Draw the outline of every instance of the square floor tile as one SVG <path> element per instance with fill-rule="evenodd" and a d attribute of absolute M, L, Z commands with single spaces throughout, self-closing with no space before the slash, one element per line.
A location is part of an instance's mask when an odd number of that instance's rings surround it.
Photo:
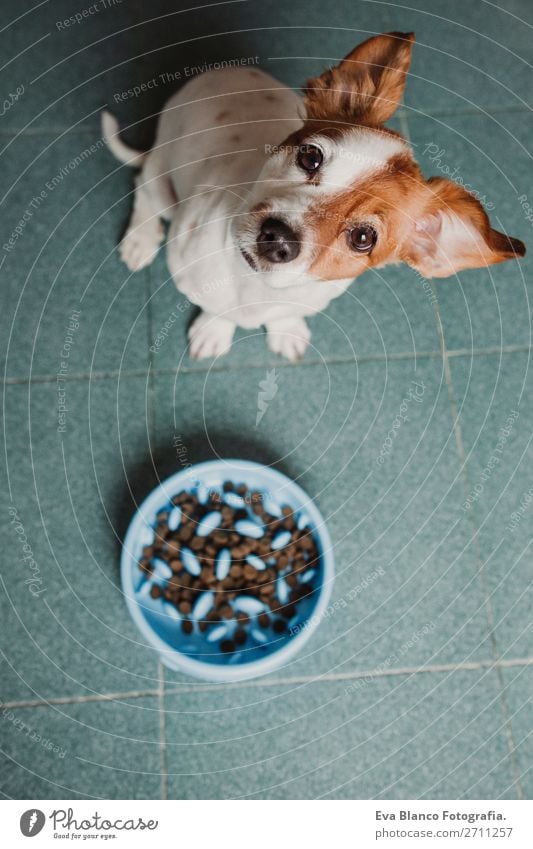
<path fill-rule="evenodd" d="M 500 653 L 507 658 L 526 657 L 533 655 L 533 631 L 531 619 L 533 592 L 531 565 L 533 490 L 530 471 L 533 455 L 531 436 L 533 416 L 531 366 L 528 354 L 515 353 L 506 355 L 452 358 L 451 365 L 454 390 L 457 400 L 466 459 L 468 485 L 457 511 L 465 514 L 472 513 L 479 528 L 478 543 L 492 605 L 496 640 Z"/>
<path fill-rule="evenodd" d="M 374 798 L 516 798 L 509 753 L 504 731 L 496 675 L 491 672 L 458 672 L 444 674 L 422 674 L 350 681 L 261 687 L 207 689 L 165 697 L 165 718 L 170 798 L 192 798 Z"/>
<path fill-rule="evenodd" d="M 131 171 L 118 167 L 97 134 L 71 133 L 60 138 L 41 134 L 14 141 L 3 157 L 5 169 L 2 182 L 8 192 L 9 216 L 2 242 L 1 256 L 6 308 L 2 312 L 2 362 L 9 377 L 32 375 L 53 375 L 62 370 L 70 374 L 148 367 L 147 277 L 144 271 L 133 276 L 119 259 L 116 247 L 126 223 L 131 201 Z"/>
<path fill-rule="evenodd" d="M 506 114 L 497 113 L 493 116 L 453 116 L 446 118 L 409 119 L 410 134 L 418 161 L 426 176 L 449 176 L 469 189 L 485 206 L 493 227 L 523 241 L 528 251 L 525 258 L 506 262 L 479 269 L 464 271 L 453 277 L 435 281 L 446 344 L 449 350 L 524 345 L 530 345 L 532 336 L 530 303 L 533 296 L 531 280 L 533 236 L 532 222 L 527 220 L 527 202 L 533 207 L 533 198 L 524 177 L 530 170 L 532 147 L 533 118 L 526 113 Z"/>
<path fill-rule="evenodd" d="M 64 433 L 58 433 L 58 390 L 54 382 L 6 388 L 6 443 L 9 478 L 2 496 L 2 522 L 10 556 L 3 573 L 1 599 L 3 630 L 2 701 L 157 689 L 157 658 L 136 629 L 127 611 L 120 583 L 119 567 L 122 538 L 136 505 L 153 487 L 146 430 L 145 383 L 141 378 L 117 383 L 110 381 L 68 382 L 63 400 L 68 409 Z"/>
<path fill-rule="evenodd" d="M 0 731 L 2 754 L 0 786 L 6 796 L 13 799 L 102 798 L 117 799 L 160 798 L 159 714 L 157 698 L 140 698 L 132 700 L 19 708 L 0 708 Z"/>
<path fill-rule="evenodd" d="M 278 391 L 256 428 L 258 383 L 266 376 L 263 368 L 158 377 L 155 390 L 156 434 L 155 457 L 161 478 L 183 465 L 214 456 L 247 458 L 274 465 L 298 481 L 322 509 L 332 535 L 336 561 L 336 575 L 330 609 L 312 639 L 282 674 L 304 675 L 393 666 L 413 666 L 491 658 L 484 601 L 468 519 L 457 508 L 463 492 L 449 406 L 440 360 L 420 359 L 415 370 L 413 361 L 382 363 L 288 367 L 277 371 Z M 408 421 L 398 423 L 399 409 Z"/>

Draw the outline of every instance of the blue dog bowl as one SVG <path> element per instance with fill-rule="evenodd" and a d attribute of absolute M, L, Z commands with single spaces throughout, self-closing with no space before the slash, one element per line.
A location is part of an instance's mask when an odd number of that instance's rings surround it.
<path fill-rule="evenodd" d="M 300 487 L 280 472 L 255 462 L 231 460 L 214 460 L 188 467 L 165 480 L 149 495 L 136 512 L 125 537 L 121 560 L 121 581 L 128 608 L 135 623 L 149 644 L 154 647 L 167 667 L 207 681 L 222 682 L 235 682 L 268 674 L 288 663 L 306 642 L 319 624 L 328 604 L 334 575 L 334 564 L 330 537 L 320 512 Z M 182 631 L 182 616 L 174 605 L 162 598 L 152 598 L 151 589 L 154 582 L 164 586 L 168 577 L 163 562 L 149 577 L 139 567 L 144 547 L 152 544 L 158 513 L 173 510 L 172 498 L 182 491 L 193 492 L 202 503 L 213 493 L 231 503 L 232 494 L 223 493 L 223 483 L 229 480 L 263 494 L 268 511 L 273 515 L 279 515 L 284 504 L 292 508 L 299 527 L 309 531 L 317 546 L 318 561 L 306 585 L 307 594 L 296 604 L 296 613 L 283 634 L 255 627 L 252 613 L 247 642 L 232 653 L 223 652 L 215 632 L 227 628 L 226 638 L 231 638 L 232 622 L 226 622 L 202 632 L 196 626 L 190 635 Z"/>

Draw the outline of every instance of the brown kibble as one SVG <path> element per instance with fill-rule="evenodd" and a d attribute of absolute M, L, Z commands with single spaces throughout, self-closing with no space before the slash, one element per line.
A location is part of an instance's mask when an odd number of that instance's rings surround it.
<path fill-rule="evenodd" d="M 293 511 L 291 507 L 287 505 L 286 505 L 281 508 L 282 515 L 285 517 L 288 517 L 293 515 Z"/>
<path fill-rule="evenodd" d="M 183 568 L 183 563 L 178 559 L 172 559 L 169 563 L 171 570 L 175 573 L 176 573 L 180 572 Z"/>
<path fill-rule="evenodd" d="M 308 595 L 309 589 L 300 585 L 298 585 L 290 594 L 290 598 L 291 602 L 297 603 L 299 601 L 304 597 Z"/>
<path fill-rule="evenodd" d="M 286 626 L 285 622 L 281 619 L 276 619 L 273 623 L 273 629 L 275 633 L 281 633 L 285 632 L 286 628 Z"/>
<path fill-rule="evenodd" d="M 186 619 L 182 621 L 182 631 L 186 634 L 191 634 L 194 628 L 193 624 L 190 620 Z"/>
<path fill-rule="evenodd" d="M 191 540 L 190 544 L 190 548 L 194 551 L 199 551 L 203 549 L 205 545 L 205 538 L 197 536 Z"/>
<path fill-rule="evenodd" d="M 228 604 L 224 604 L 217 610 L 222 618 L 229 619 L 233 617 L 233 611 L 232 607 Z"/>
<path fill-rule="evenodd" d="M 207 630 L 208 624 L 205 620 L 200 620 L 198 624 L 199 624 L 199 630 L 203 633 Z"/>
<path fill-rule="evenodd" d="M 139 567 L 144 574 L 150 575 L 153 571 L 153 567 L 149 560 L 143 560 L 139 562 Z"/>
<path fill-rule="evenodd" d="M 152 546 L 147 546 L 143 548 L 143 558 L 148 560 L 152 558 L 154 551 L 154 550 Z"/>
<path fill-rule="evenodd" d="M 220 644 L 220 648 L 222 652 L 226 653 L 230 653 L 235 651 L 235 645 L 233 641 L 228 639 L 229 640 L 223 640 Z"/>
<path fill-rule="evenodd" d="M 237 564 L 233 564 L 230 568 L 230 569 L 229 573 L 232 578 L 241 578 L 243 573 L 243 569 L 241 565 Z"/>
<path fill-rule="evenodd" d="M 234 485 L 232 481 L 225 481 L 222 486 L 223 492 L 230 492 L 234 491 Z"/>
<path fill-rule="evenodd" d="M 297 576 L 293 573 L 286 575 L 284 579 L 290 588 L 295 588 L 298 584 L 298 580 Z"/>
<path fill-rule="evenodd" d="M 202 580 L 206 585 L 211 588 L 217 583 L 217 579 L 214 571 L 209 567 L 203 569 L 201 575 Z"/>
<path fill-rule="evenodd" d="M 273 583 L 268 583 L 262 586 L 261 586 L 259 591 L 261 596 L 268 596 L 266 597 L 273 595 L 275 591 L 275 587 Z"/>
<path fill-rule="evenodd" d="M 240 628 L 235 631 L 233 638 L 237 645 L 241 645 L 245 643 L 247 639 L 247 634 L 245 630 Z"/>
<path fill-rule="evenodd" d="M 179 539 L 183 542 L 187 542 L 193 537 L 194 533 L 194 529 L 190 524 L 180 527 L 177 535 Z"/>
<path fill-rule="evenodd" d="M 243 612 L 237 612 L 236 617 L 236 618 L 240 625 L 244 626 L 248 624 L 249 624 L 250 620 L 249 616 Z"/>
<path fill-rule="evenodd" d="M 192 608 L 192 606 L 190 602 L 185 600 L 183 600 L 179 602 L 178 607 L 179 611 L 185 615 L 187 615 L 191 612 Z"/>
<path fill-rule="evenodd" d="M 227 533 L 218 529 L 211 533 L 209 537 L 214 544 L 218 546 L 227 546 L 229 542 Z"/>
<path fill-rule="evenodd" d="M 159 585 L 155 584 L 151 586 L 150 594 L 153 599 L 157 599 L 161 597 L 162 593 L 161 587 Z"/>
<path fill-rule="evenodd" d="M 299 545 L 300 549 L 307 552 L 315 550 L 316 546 L 313 538 L 308 531 L 302 531 L 299 540 Z"/>
<path fill-rule="evenodd" d="M 289 604 L 281 608 L 280 612 L 283 617 L 287 619 L 291 619 L 296 613 L 296 608 L 293 604 Z"/>
<path fill-rule="evenodd" d="M 206 617 L 206 621 L 209 623 L 214 623 L 219 622 L 221 621 L 221 617 L 218 611 L 217 611 L 213 608 L 207 613 Z"/>
<path fill-rule="evenodd" d="M 236 493 L 242 497 L 243 497 L 247 494 L 248 490 L 247 486 L 245 484 L 241 484 L 236 487 Z"/>
<path fill-rule="evenodd" d="M 263 613 L 259 615 L 258 620 L 259 625 L 263 628 L 267 628 L 270 624 L 270 618 L 267 613 Z"/>
<path fill-rule="evenodd" d="M 244 578 L 248 581 L 252 581 L 256 580 L 258 574 L 256 569 L 251 564 L 245 563 L 243 571 Z"/>

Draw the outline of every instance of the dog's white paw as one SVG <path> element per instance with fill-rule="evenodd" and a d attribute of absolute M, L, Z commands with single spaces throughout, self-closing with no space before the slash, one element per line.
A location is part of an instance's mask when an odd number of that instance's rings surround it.
<path fill-rule="evenodd" d="M 267 342 L 270 350 L 285 357 L 294 362 L 300 360 L 303 356 L 310 342 L 311 333 L 306 323 L 303 319 L 295 319 L 287 322 L 278 322 L 267 324 Z"/>
<path fill-rule="evenodd" d="M 153 220 L 136 227 L 129 228 L 121 242 L 119 248 L 119 255 L 130 271 L 135 272 L 140 270 L 150 264 L 156 255 L 164 235 L 164 230 L 160 220 Z"/>
<path fill-rule="evenodd" d="M 231 347 L 235 326 L 232 322 L 222 318 L 212 317 L 205 313 L 201 313 L 191 326 L 188 332 L 190 357 L 199 360 L 221 356 L 229 351 Z"/>

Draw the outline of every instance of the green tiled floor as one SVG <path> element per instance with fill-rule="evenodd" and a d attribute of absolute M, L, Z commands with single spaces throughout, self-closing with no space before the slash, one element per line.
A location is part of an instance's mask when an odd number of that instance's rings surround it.
<path fill-rule="evenodd" d="M 490 4 L 415 0 L 409 8 L 356 0 L 340 0 L 334 20 L 328 5 L 309 0 L 304 15 L 279 0 L 231 2 L 193 14 L 185 3 L 124 1 L 64 29 L 57 25 L 74 12 L 67 0 L 28 11 L 10 27 L 4 89 L 24 88 L 24 95 L 4 114 L 1 127 L 3 244 L 30 208 L 14 250 L 1 250 L 4 451 L 1 505 L 4 539 L 0 617 L 4 637 L 0 659 L 0 793 L 12 798 L 456 798 L 531 798 L 532 531 L 531 226 L 519 197 L 531 194 L 531 78 L 525 70 L 533 60 L 527 0 Z M 263 332 L 239 332 L 230 355 L 213 363 L 191 363 L 185 344 L 190 315 L 168 275 L 163 252 L 149 270 L 130 276 L 114 250 L 128 216 L 132 178 L 99 143 L 98 110 L 106 103 L 116 111 L 132 144 L 148 145 L 168 84 L 117 104 L 114 94 L 160 74 L 223 58 L 258 55 L 263 66 L 295 86 L 375 31 L 415 29 L 418 38 L 408 90 L 395 125 L 408 133 L 427 176 L 450 169 L 490 203 L 495 225 L 526 242 L 531 254 L 523 260 L 437 282 L 431 291 L 406 267 L 392 267 L 364 276 L 311 323 L 313 342 L 301 365 L 289 365 L 268 352 Z M 270 462 L 300 482 L 326 515 L 337 555 L 332 609 L 301 654 L 273 677 L 239 686 L 208 686 L 163 670 L 126 613 L 118 572 L 120 542 L 135 507 L 160 478 L 180 467 L 173 442 L 178 435 L 191 463 L 217 454 Z M 384 440 L 414 380 L 421 390 L 382 465 L 378 461 Z M 272 366 L 277 369 L 279 391 L 256 428 L 258 384 Z M 58 433 L 58 372 L 67 341 L 64 432 Z M 179 317 L 156 354 L 149 346 L 174 309 Z M 7 0 L 4 24 L 21 15 L 20 4 Z M 26 542 L 37 565 L 32 572 L 22 558 Z M 97 142 L 80 167 L 69 164 Z M 35 209 L 31 199 L 45 189 L 43 202 Z"/>

